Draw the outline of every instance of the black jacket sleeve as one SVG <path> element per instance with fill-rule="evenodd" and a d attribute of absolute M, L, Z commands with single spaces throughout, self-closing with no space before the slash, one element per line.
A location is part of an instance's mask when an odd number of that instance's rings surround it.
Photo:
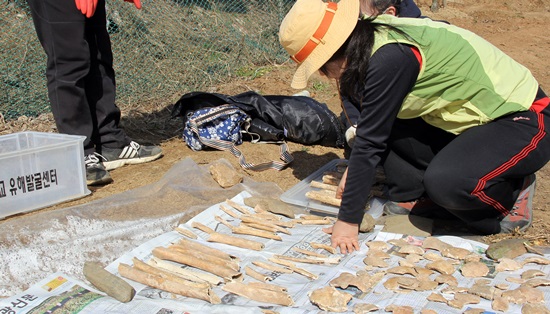
<path fill-rule="evenodd" d="M 387 147 L 387 142 L 394 122 L 405 98 L 414 86 L 420 70 L 420 63 L 412 51 L 410 46 L 398 44 L 387 44 L 376 51 L 370 59 L 369 68 L 365 81 L 361 83 L 361 91 L 362 100 L 361 104 L 355 104 L 356 108 L 361 112 L 357 124 L 357 133 L 348 164 L 348 173 L 338 218 L 349 223 L 360 223 L 363 216 L 375 175 L 375 169 L 382 159 Z"/>

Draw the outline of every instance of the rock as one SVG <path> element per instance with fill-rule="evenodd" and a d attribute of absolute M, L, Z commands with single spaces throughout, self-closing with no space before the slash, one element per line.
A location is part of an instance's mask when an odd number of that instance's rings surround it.
<path fill-rule="evenodd" d="M 276 214 L 282 215 L 289 218 L 295 218 L 295 213 L 291 206 L 284 202 L 280 200 L 272 198 L 266 197 L 257 196 L 253 196 L 244 199 L 244 203 L 248 206 L 254 208 L 257 206 L 261 206 L 261 208 L 271 213 Z"/>
<path fill-rule="evenodd" d="M 374 218 L 369 214 L 365 213 L 362 221 L 359 228 L 359 231 L 364 233 L 371 232 L 374 228 L 376 223 Z"/>
<path fill-rule="evenodd" d="M 522 239 L 506 239 L 490 245 L 487 249 L 486 254 L 488 257 L 494 260 L 499 260 L 502 258 L 506 258 L 513 259 L 528 252 L 524 244 L 526 240 Z"/>
<path fill-rule="evenodd" d="M 227 161 L 218 160 L 211 163 L 209 167 L 210 173 L 215 181 L 223 188 L 228 188 L 242 182 L 243 176 L 238 173 Z"/>

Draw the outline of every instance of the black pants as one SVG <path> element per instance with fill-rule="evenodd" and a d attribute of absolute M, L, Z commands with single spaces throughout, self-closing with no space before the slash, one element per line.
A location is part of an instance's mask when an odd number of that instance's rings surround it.
<path fill-rule="evenodd" d="M 391 201 L 410 201 L 426 195 L 439 205 L 467 223 L 506 216 L 512 208 L 518 195 L 524 178 L 542 168 L 550 159 L 550 138 L 547 134 L 550 127 L 550 109 L 548 105 L 538 113 L 534 105 L 531 110 L 508 115 L 487 124 L 471 128 L 457 136 L 445 132 L 426 123 L 422 119 L 404 120 L 397 120 L 389 145 L 390 150 L 384 161 L 384 168 L 389 186 L 389 196 Z M 538 103 L 549 104 L 547 96 Z M 494 219 L 494 223 L 498 225 L 498 219 Z"/>
<path fill-rule="evenodd" d="M 47 55 L 47 67 L 46 72 L 48 91 L 52 111 L 59 133 L 87 136 L 84 145 L 85 154 L 90 154 L 102 147 L 119 148 L 128 145 L 130 140 L 118 126 L 121 114 L 119 109 L 115 104 L 115 76 L 113 68 L 113 59 L 110 40 L 106 27 L 105 0 L 99 0 L 95 14 L 91 18 L 87 18 L 77 9 L 74 0 L 28 0 L 38 37 Z"/>

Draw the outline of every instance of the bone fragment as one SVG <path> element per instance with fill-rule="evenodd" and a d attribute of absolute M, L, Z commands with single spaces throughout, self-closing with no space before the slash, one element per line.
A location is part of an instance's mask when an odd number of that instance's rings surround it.
<path fill-rule="evenodd" d="M 186 279 L 168 271 L 152 266 L 134 257 L 132 260 L 134 268 L 143 272 L 147 273 L 164 278 L 171 281 L 176 282 L 198 289 L 206 289 L 210 287 L 209 283 L 204 282 L 200 283 Z"/>
<path fill-rule="evenodd" d="M 332 254 L 336 254 L 336 252 L 337 252 L 335 248 L 329 245 L 315 242 L 309 242 L 310 246 L 315 249 L 323 249 Z"/>
<path fill-rule="evenodd" d="M 267 221 L 251 215 L 242 215 L 240 218 L 242 222 L 249 223 L 255 223 L 270 226 L 272 226 L 278 229 L 279 231 L 284 232 L 283 229 L 286 228 L 291 228 L 295 225 L 294 224 L 293 222 L 283 221 Z"/>
<path fill-rule="evenodd" d="M 294 247 L 293 250 L 294 251 L 310 256 L 324 258 L 328 257 L 327 256 L 322 254 L 307 250 L 296 247 Z"/>
<path fill-rule="evenodd" d="M 550 264 L 550 260 L 545 258 L 537 257 L 528 257 L 530 258 L 526 258 L 523 262 L 523 265 L 525 265 L 529 263 L 533 263 L 541 265 L 548 265 Z"/>
<path fill-rule="evenodd" d="M 426 268 L 437 271 L 438 272 L 442 274 L 450 275 L 454 273 L 455 269 L 451 262 L 450 262 L 446 260 L 438 260 L 440 261 L 431 262 L 427 264 L 426 263 Z"/>
<path fill-rule="evenodd" d="M 531 279 L 540 276 L 547 276 L 545 275 L 547 274 L 542 271 L 535 269 L 525 270 L 521 275 L 521 278 L 524 279 Z"/>
<path fill-rule="evenodd" d="M 426 253 L 423 256 L 424 259 L 434 262 L 437 261 L 445 259 L 440 255 L 436 253 L 430 252 Z"/>
<path fill-rule="evenodd" d="M 224 219 L 219 216 L 215 216 L 216 221 L 220 222 L 230 229 L 233 233 L 239 234 L 250 235 L 265 238 L 281 241 L 283 241 L 281 237 L 273 233 L 262 230 L 257 229 L 244 226 L 234 226 L 232 225 Z"/>
<path fill-rule="evenodd" d="M 280 267 L 276 265 L 274 265 L 259 261 L 255 261 L 251 263 L 254 264 L 254 265 L 267 270 L 282 273 L 286 273 L 288 274 L 293 272 L 291 269 L 283 267 Z"/>
<path fill-rule="evenodd" d="M 521 284 L 520 287 L 529 287 L 534 288 L 540 286 L 550 286 L 550 280 L 549 280 L 545 278 L 533 278 L 531 279 L 530 279 Z"/>
<path fill-rule="evenodd" d="M 222 204 L 220 204 L 220 209 L 233 218 L 238 219 L 239 219 L 239 215 L 235 213 L 235 212 L 226 207 Z"/>
<path fill-rule="evenodd" d="M 241 213 L 247 215 L 252 213 L 248 210 L 248 209 L 241 205 L 227 198 L 225 202 L 232 207 L 241 212 Z"/>
<path fill-rule="evenodd" d="M 352 273 L 343 272 L 336 278 L 335 278 L 329 282 L 329 286 L 337 287 L 345 289 L 349 286 L 354 286 L 363 292 L 366 292 L 369 288 L 370 275 L 366 272 L 363 272 L 356 275 L 350 274 Z"/>
<path fill-rule="evenodd" d="M 334 196 L 330 196 L 323 193 L 321 193 L 317 191 L 307 191 L 305 195 L 307 198 L 318 201 L 322 203 L 328 204 L 334 206 L 340 207 L 341 203 L 341 199 L 338 199 Z"/>
<path fill-rule="evenodd" d="M 263 282 L 272 281 L 273 279 L 272 277 L 265 275 L 255 270 L 248 266 L 246 266 L 245 269 L 245 273 L 249 276 L 259 281 Z"/>
<path fill-rule="evenodd" d="M 229 259 L 224 259 L 217 256 L 208 254 L 195 249 L 196 248 L 191 248 L 179 245 L 170 245 L 167 249 L 175 253 L 184 254 L 197 259 L 216 265 L 238 271 L 240 267 L 237 261 Z"/>
<path fill-rule="evenodd" d="M 445 297 L 438 293 L 434 293 L 432 292 L 427 298 L 427 300 L 433 302 L 437 302 L 447 304 L 448 300 Z"/>
<path fill-rule="evenodd" d="M 380 268 L 384 268 L 388 267 L 388 265 L 384 260 L 383 258 L 375 256 L 367 256 L 367 257 L 363 259 L 364 264 L 368 266 Z"/>
<path fill-rule="evenodd" d="M 423 255 L 425 252 L 423 248 L 415 245 L 411 245 L 409 244 L 407 245 L 401 246 L 398 251 L 398 253 L 407 254 L 414 254 Z"/>
<path fill-rule="evenodd" d="M 170 260 L 176 262 L 190 266 L 200 269 L 219 276 L 227 280 L 230 280 L 241 276 L 241 273 L 230 268 L 215 264 L 193 256 L 185 254 L 170 250 L 166 248 L 160 247 L 156 247 L 152 252 L 155 257 L 166 260 Z"/>
<path fill-rule="evenodd" d="M 341 257 L 337 256 L 333 257 L 316 257 L 312 256 L 310 257 L 300 258 L 282 255 L 276 255 L 273 257 L 277 258 L 296 262 L 312 264 L 338 264 L 340 261 Z"/>
<path fill-rule="evenodd" d="M 542 291 L 535 288 L 520 286 L 518 289 L 506 291 L 502 293 L 502 297 L 506 300 L 512 303 L 518 304 L 533 303 L 540 303 L 544 302 L 544 294 Z"/>
<path fill-rule="evenodd" d="M 311 181 L 310 186 L 314 188 L 318 188 L 323 190 L 334 191 L 334 192 L 337 190 L 338 186 L 324 183 L 317 181 Z"/>
<path fill-rule="evenodd" d="M 273 232 L 273 233 L 280 232 L 290 235 L 291 235 L 290 231 L 289 231 L 286 229 L 275 225 L 271 225 L 254 223 L 242 223 L 242 225 L 252 228 Z"/>
<path fill-rule="evenodd" d="M 312 291 L 309 293 L 309 297 L 310 301 L 321 309 L 325 311 L 340 312 L 347 312 L 347 303 L 351 300 L 353 296 L 348 293 L 342 292 L 333 287 L 329 286 L 323 288 Z"/>
<path fill-rule="evenodd" d="M 507 312 L 509 308 L 509 302 L 505 299 L 501 297 L 495 297 L 492 301 L 491 306 L 493 310 L 503 312 Z"/>
<path fill-rule="evenodd" d="M 222 278 L 218 276 L 214 275 L 210 273 L 194 271 L 186 268 L 181 267 L 163 260 L 156 257 L 152 257 L 147 263 L 152 266 L 174 273 L 185 279 L 196 282 L 207 282 L 212 285 L 217 285 L 222 282 Z"/>
<path fill-rule="evenodd" d="M 365 245 L 371 250 L 386 251 L 390 248 L 388 244 L 386 242 L 382 241 L 369 241 L 371 242 L 366 242 Z"/>
<path fill-rule="evenodd" d="M 522 268 L 522 267 L 521 263 L 509 258 L 501 258 L 495 268 L 495 270 L 500 272 L 505 271 L 512 271 L 517 270 Z"/>
<path fill-rule="evenodd" d="M 455 277 L 451 275 L 440 274 L 434 279 L 437 283 L 442 284 L 446 284 L 450 286 L 458 286 L 458 281 Z"/>
<path fill-rule="evenodd" d="M 254 250 L 259 251 L 264 248 L 264 244 L 260 242 L 255 241 L 224 234 L 218 233 L 212 233 L 207 240 L 209 242 L 214 242 L 221 243 L 242 248 Z"/>
<path fill-rule="evenodd" d="M 177 227 L 176 226 L 175 231 L 176 231 L 182 235 L 186 236 L 188 238 L 195 239 L 199 238 L 191 231 L 183 228 Z"/>
<path fill-rule="evenodd" d="M 323 173 L 323 177 L 331 178 L 337 180 L 336 186 L 338 183 L 343 176 L 343 174 L 342 172 L 334 171 L 327 171 Z M 325 181 L 324 179 L 323 181 Z"/>
<path fill-rule="evenodd" d="M 207 254 L 215 256 L 219 258 L 233 262 L 237 260 L 238 260 L 238 258 L 220 250 L 207 246 L 195 241 L 191 241 L 186 239 L 181 239 L 175 244 L 177 245 L 185 247 Z"/>
<path fill-rule="evenodd" d="M 353 310 L 354 314 L 366 314 L 370 312 L 378 311 L 379 309 L 376 305 L 372 304 L 364 303 L 360 303 L 355 305 Z"/>
<path fill-rule="evenodd" d="M 480 297 L 466 293 L 459 293 L 454 295 L 454 299 L 448 301 L 448 305 L 455 308 L 460 309 L 465 305 L 468 304 L 479 304 L 480 302 Z"/>
<path fill-rule="evenodd" d="M 198 229 L 208 234 L 212 234 L 216 232 L 215 231 L 207 226 L 201 223 L 197 222 L 192 222 L 191 226 L 194 228 Z"/>
<path fill-rule="evenodd" d="M 250 249 L 259 251 L 264 248 L 264 244 L 260 242 L 255 241 L 218 233 L 206 226 L 202 224 L 197 222 L 193 222 L 192 227 L 196 228 L 204 232 L 209 234 L 208 242 L 212 242 L 221 243 L 242 248 Z"/>
<path fill-rule="evenodd" d="M 414 314 L 414 311 L 412 307 L 410 306 L 400 306 L 392 304 L 383 309 L 387 312 L 391 312 L 395 314 Z"/>
<path fill-rule="evenodd" d="M 282 292 L 286 292 L 288 291 L 287 288 L 281 286 L 268 283 L 260 282 L 249 282 L 247 285 L 250 287 L 254 288 L 254 287 L 259 289 L 275 291 Z"/>
<path fill-rule="evenodd" d="M 294 304 L 294 303 L 291 297 L 288 293 L 280 291 L 276 291 L 265 289 L 258 289 L 258 287 L 251 287 L 246 284 L 238 282 L 229 282 L 222 287 L 222 290 L 233 293 L 246 298 L 256 301 L 261 302 L 281 305 L 286 306 L 290 306 Z"/>
<path fill-rule="evenodd" d="M 221 299 L 209 288 L 205 289 L 199 289 L 176 282 L 171 281 L 161 276 L 150 274 L 131 267 L 130 265 L 120 263 L 118 267 L 119 274 L 124 277 L 151 287 L 165 291 L 188 297 L 194 298 L 206 301 L 212 304 L 217 304 L 221 303 Z"/>
<path fill-rule="evenodd" d="M 268 259 L 270 261 L 277 264 L 285 266 L 292 270 L 294 272 L 314 280 L 318 279 L 318 275 L 311 273 L 308 271 L 304 269 L 297 267 L 296 265 L 289 261 L 280 259 L 273 257 L 272 257 Z"/>
<path fill-rule="evenodd" d="M 464 264 L 461 269 L 461 272 L 464 277 L 482 277 L 488 274 L 490 270 L 489 269 L 485 263 L 479 262 L 471 262 Z"/>
<path fill-rule="evenodd" d="M 521 313 L 524 314 L 550 314 L 550 310 L 543 304 L 525 304 L 522 306 Z"/>

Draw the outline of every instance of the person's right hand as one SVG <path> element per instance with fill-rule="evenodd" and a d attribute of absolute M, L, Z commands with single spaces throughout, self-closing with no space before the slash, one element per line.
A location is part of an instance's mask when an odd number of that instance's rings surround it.
<path fill-rule="evenodd" d="M 348 171 L 347 167 L 341 179 L 337 188 L 335 197 L 338 199 L 342 199 L 342 196 L 345 188 Z"/>
<path fill-rule="evenodd" d="M 337 220 L 333 226 L 327 228 L 321 229 L 326 233 L 331 235 L 331 246 L 335 248 L 339 248 L 341 253 L 344 254 L 351 253 L 356 250 L 359 250 L 358 236 L 359 230 L 359 225 L 339 220 Z"/>
<path fill-rule="evenodd" d="M 98 0 L 75 0 L 76 8 L 80 11 L 88 18 L 92 17 L 94 14 L 97 6 Z"/>

